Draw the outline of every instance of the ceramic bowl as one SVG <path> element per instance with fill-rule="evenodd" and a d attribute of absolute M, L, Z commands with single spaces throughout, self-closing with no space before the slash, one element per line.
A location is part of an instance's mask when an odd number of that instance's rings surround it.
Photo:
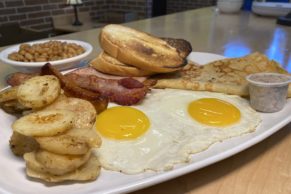
<path fill-rule="evenodd" d="M 8 58 L 8 55 L 13 52 L 17 52 L 19 50 L 20 44 L 17 45 L 11 46 L 3 50 L 0 54 L 0 60 L 4 63 L 12 66 L 18 70 L 22 72 L 39 72 L 42 66 L 48 62 L 21 62 L 12 60 Z M 77 44 L 81 46 L 85 49 L 85 52 L 79 55 L 73 57 L 60 60 L 51 61 L 47 61 L 59 70 L 63 70 L 71 68 L 78 66 L 81 62 L 86 57 L 92 52 L 93 48 L 89 43 L 81 41 L 75 40 L 55 40 L 58 41 L 70 43 L 74 43 Z M 27 42 L 27 44 L 34 44 L 47 42 L 50 40 L 43 40 L 39 41 Z"/>
<path fill-rule="evenodd" d="M 224 13 L 235 13 L 239 11 L 240 11 L 241 7 L 242 7 L 243 1 L 239 0 L 218 0 L 217 2 L 217 6 L 220 11 Z"/>

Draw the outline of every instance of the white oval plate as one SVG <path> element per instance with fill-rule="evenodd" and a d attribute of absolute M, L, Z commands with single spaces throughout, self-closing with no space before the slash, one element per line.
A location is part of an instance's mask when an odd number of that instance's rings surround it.
<path fill-rule="evenodd" d="M 60 60 L 52 61 L 47 61 L 51 64 L 60 70 L 62 70 L 74 67 L 83 59 L 89 55 L 92 52 L 93 48 L 89 43 L 83 41 L 75 40 L 62 40 L 57 39 L 52 41 L 57 41 L 77 44 L 81 46 L 85 49 L 85 52 L 79 55 L 69 58 Z M 0 52 L 0 60 L 4 63 L 8 64 L 16 68 L 21 71 L 32 72 L 38 71 L 46 62 L 23 62 L 11 60 L 8 57 L 8 55 L 19 50 L 20 44 L 16 44 L 18 45 L 11 46 L 7 48 Z M 37 44 L 47 42 L 51 40 L 43 40 L 39 41 L 28 42 L 25 44 Z"/>
<path fill-rule="evenodd" d="M 7 114 L 0 110 L 0 121 L 1 125 L 0 138 L 0 170 L 1 174 L 0 179 L 0 193 L 7 194 L 5 193 L 38 194 L 61 194 L 66 193 L 75 194 L 79 193 L 86 194 L 116 193 L 129 192 L 153 185 L 194 171 L 229 157 L 263 140 L 280 129 L 291 121 L 291 99 L 288 99 L 287 103 L 282 111 L 275 113 L 260 114 L 262 118 L 262 122 L 255 132 L 226 140 L 221 143 L 217 143 L 213 145 L 207 150 L 192 156 L 192 161 L 189 163 L 176 166 L 173 170 L 160 173 L 144 173 L 136 175 L 127 175 L 110 171 L 102 170 L 100 176 L 96 181 L 85 183 L 68 183 L 56 185 L 52 184 L 46 184 L 40 181 L 35 181 L 25 176 L 25 165 L 23 160 L 14 156 L 10 151 L 8 142 L 12 132 L 11 124 L 16 118 L 13 116 Z M 210 62 L 217 59 L 217 55 L 208 54 L 198 55 L 194 53 L 189 56 L 190 60 L 200 63 Z M 195 58 L 191 58 L 191 56 L 197 56 Z M 197 57 L 198 56 L 202 56 L 202 58 Z"/>

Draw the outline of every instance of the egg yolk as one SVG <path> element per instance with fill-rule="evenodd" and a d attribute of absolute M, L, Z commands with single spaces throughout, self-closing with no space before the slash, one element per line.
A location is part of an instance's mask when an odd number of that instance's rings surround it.
<path fill-rule="evenodd" d="M 239 121 L 241 115 L 239 109 L 233 105 L 225 101 L 219 99 L 213 98 L 202 98 L 191 102 L 188 107 L 188 112 L 191 116 L 192 118 L 201 123 L 212 126 L 216 126 L 220 127 L 233 124 Z"/>
<path fill-rule="evenodd" d="M 100 132 L 102 136 L 113 139 L 123 140 L 134 139 L 140 136 L 146 132 L 150 125 L 150 122 L 147 116 L 141 111 L 137 109 L 131 107 L 121 106 L 116 106 L 118 107 L 113 107 L 106 110 L 97 116 L 96 123 L 96 129 Z"/>

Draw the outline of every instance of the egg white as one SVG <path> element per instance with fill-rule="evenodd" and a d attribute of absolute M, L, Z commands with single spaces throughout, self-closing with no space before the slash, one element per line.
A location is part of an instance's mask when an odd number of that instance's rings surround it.
<path fill-rule="evenodd" d="M 216 142 L 222 141 L 228 138 L 237 136 L 254 131 L 261 120 L 258 114 L 254 110 L 250 108 L 249 103 L 241 97 L 209 92 L 204 92 L 190 91 L 171 89 L 165 89 L 163 90 L 154 90 L 144 99 L 142 103 L 134 107 L 144 112 L 148 117 L 150 121 L 150 127 L 144 135 L 134 140 L 114 140 L 102 137 L 102 146 L 96 152 L 101 164 L 105 169 L 123 172 L 129 174 L 135 174 L 150 170 L 155 171 L 160 171 L 172 169 L 175 164 L 189 162 L 192 154 L 203 151 Z M 189 103 L 200 98 L 217 98 L 229 102 L 238 108 L 241 113 L 241 117 L 238 123 L 224 127 L 215 127 L 202 124 L 192 119 L 187 110 Z"/>

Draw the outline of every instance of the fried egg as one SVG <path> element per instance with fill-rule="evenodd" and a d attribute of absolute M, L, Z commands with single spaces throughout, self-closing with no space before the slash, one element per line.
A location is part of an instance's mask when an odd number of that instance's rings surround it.
<path fill-rule="evenodd" d="M 254 131 L 256 127 L 260 122 L 260 117 L 254 110 L 250 108 L 249 103 L 244 99 L 240 97 L 216 93 L 191 91 L 171 89 L 158 90 L 154 89 L 141 104 L 129 107 L 111 104 L 109 108 L 97 116 L 95 127 L 102 138 L 102 146 L 96 152 L 101 164 L 105 169 L 122 172 L 128 174 L 134 174 L 146 171 L 160 171 L 172 169 L 177 164 L 190 162 L 192 154 L 200 152 L 206 149 L 211 145 L 220 141 Z"/>

